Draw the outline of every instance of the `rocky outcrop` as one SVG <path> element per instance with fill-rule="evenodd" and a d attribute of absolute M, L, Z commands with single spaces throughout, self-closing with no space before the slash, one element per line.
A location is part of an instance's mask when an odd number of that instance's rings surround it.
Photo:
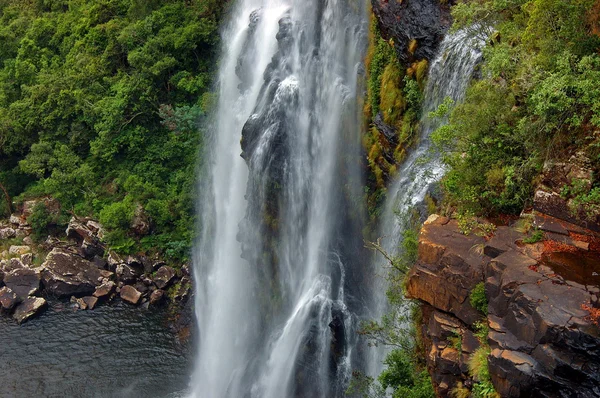
<path fill-rule="evenodd" d="M 156 273 L 153 279 L 154 282 L 159 289 L 164 289 L 170 285 L 174 278 L 175 278 L 176 274 L 175 270 L 171 267 L 167 266 L 162 266 Z"/>
<path fill-rule="evenodd" d="M 48 255 L 45 262 L 42 265 L 42 278 L 44 286 L 47 292 L 57 297 L 82 296 L 92 295 L 105 278 L 112 278 L 112 273 L 108 271 L 99 269 L 92 263 L 64 249 L 58 248 L 54 248 Z"/>
<path fill-rule="evenodd" d="M 407 289 L 409 295 L 426 303 L 423 308 L 422 337 L 426 344 L 428 368 L 439 396 L 447 396 L 459 382 L 468 387 L 475 382 L 468 372 L 466 361 L 479 344 L 473 332 L 477 330 L 476 321 L 485 319 L 489 326 L 486 342 L 490 347 L 488 366 L 493 384 L 502 397 L 544 396 L 591 397 L 600 396 L 600 330 L 588 310 L 600 305 L 600 255 L 599 236 L 576 225 L 544 215 L 536 213 L 527 217 L 542 231 L 542 241 L 528 244 L 524 242 L 527 236 L 511 227 L 498 227 L 493 234 L 483 237 L 460 234 L 457 222 L 441 217 L 432 217 L 424 225 L 420 234 L 418 262 L 408 274 Z M 474 287 L 482 281 L 485 286 L 485 294 L 488 301 L 487 318 L 471 306 L 469 297 Z"/>
<path fill-rule="evenodd" d="M 431 61 L 445 33 L 451 24 L 450 9 L 450 2 L 442 2 L 438 0 L 407 0 L 401 1 L 371 0 L 373 12 L 377 19 L 382 36 L 386 39 L 392 39 L 398 56 L 403 63 L 409 63 L 415 60 L 426 59 Z"/>

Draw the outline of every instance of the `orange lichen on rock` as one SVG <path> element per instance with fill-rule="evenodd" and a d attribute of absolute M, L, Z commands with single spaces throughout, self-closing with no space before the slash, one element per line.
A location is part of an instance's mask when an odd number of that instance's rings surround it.
<path fill-rule="evenodd" d="M 600 309 L 598 308 L 594 308 L 588 305 L 582 303 L 581 308 L 582 309 L 589 312 L 591 314 L 585 318 L 587 320 L 600 327 Z"/>

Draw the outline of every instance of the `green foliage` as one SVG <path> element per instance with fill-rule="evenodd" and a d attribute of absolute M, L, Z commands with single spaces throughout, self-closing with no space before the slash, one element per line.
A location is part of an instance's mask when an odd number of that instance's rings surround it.
<path fill-rule="evenodd" d="M 128 250 L 141 244 L 149 251 L 169 251 L 175 257 L 185 257 L 191 241 L 194 224 L 194 194 L 198 154 L 201 150 L 201 134 L 198 125 L 215 100 L 211 92 L 217 65 L 216 61 L 219 50 L 218 26 L 228 2 L 212 0 L 118 0 L 42 2 L 19 2 L 6 0 L 0 4 L 0 175 L 11 196 L 53 195 L 64 207 L 82 215 L 100 217 L 109 223 L 109 240 Z M 151 233 L 146 245 L 131 234 L 128 223 L 131 209 L 125 209 L 123 203 L 138 203 L 150 217 Z"/>
<path fill-rule="evenodd" d="M 544 238 L 544 232 L 541 230 L 537 229 L 533 231 L 533 232 L 530 236 L 524 239 L 523 240 L 524 243 L 531 244 L 539 242 L 543 240 Z"/>
<path fill-rule="evenodd" d="M 488 364 L 487 359 L 490 353 L 490 349 L 489 346 L 481 345 L 472 355 L 469 359 L 468 363 L 469 371 L 470 375 L 474 377 L 477 381 L 484 382 L 489 381 L 490 379 Z"/>
<path fill-rule="evenodd" d="M 446 204 L 477 215 L 517 214 L 531 201 L 535 180 L 546 158 L 558 156 L 569 146 L 585 150 L 594 161 L 593 168 L 598 169 L 600 160 L 594 139 L 590 132 L 600 124 L 600 89 L 597 83 L 600 78 L 600 36 L 594 33 L 592 7 L 594 0 L 480 0 L 471 2 L 459 2 L 453 9 L 455 28 L 469 28 L 486 39 L 488 44 L 484 51 L 485 62 L 481 69 L 481 80 L 472 83 L 462 104 L 457 105 L 451 110 L 450 123 L 432 134 L 433 141 L 449 168 L 442 184 L 446 194 Z M 593 180 L 592 188 L 598 185 Z M 444 114 L 446 107 L 438 113 Z"/>
<path fill-rule="evenodd" d="M 488 303 L 485 291 L 485 282 L 480 282 L 474 287 L 470 293 L 469 299 L 471 306 L 479 311 L 483 314 L 487 316 L 488 312 Z"/>
<path fill-rule="evenodd" d="M 33 231 L 33 235 L 34 239 L 39 240 L 47 233 L 49 227 L 54 221 L 52 216 L 43 202 L 38 202 L 34 207 L 31 214 L 27 220 Z"/>

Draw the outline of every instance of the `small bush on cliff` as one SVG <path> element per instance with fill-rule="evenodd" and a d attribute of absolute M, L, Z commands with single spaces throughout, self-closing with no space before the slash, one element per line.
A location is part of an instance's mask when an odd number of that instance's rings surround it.
<path fill-rule="evenodd" d="M 470 294 L 469 300 L 472 306 L 483 314 L 487 316 L 488 312 L 488 303 L 485 291 L 485 283 L 480 281 L 473 289 Z"/>

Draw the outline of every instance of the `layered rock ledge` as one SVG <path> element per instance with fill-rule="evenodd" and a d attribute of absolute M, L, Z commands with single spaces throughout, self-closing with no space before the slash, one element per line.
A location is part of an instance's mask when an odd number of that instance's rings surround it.
<path fill-rule="evenodd" d="M 592 312 L 600 305 L 600 251 L 598 235 L 579 226 L 539 213 L 529 215 L 542 241 L 526 244 L 526 236 L 517 229 L 503 225 L 487 236 L 461 234 L 457 221 L 434 215 L 425 223 L 420 233 L 418 261 L 407 276 L 407 295 L 423 302 L 422 337 L 426 344 L 428 368 L 439 396 L 448 396 L 460 381 L 465 387 L 474 384 L 465 362 L 480 343 L 473 337 L 477 321 L 485 321 L 489 326 L 487 341 L 491 348 L 487 360 L 492 382 L 501 397 L 595 397 L 600 396 L 600 330 Z M 470 294 L 478 283 L 484 283 L 488 304 L 486 317 L 472 306 L 469 299 Z"/>

